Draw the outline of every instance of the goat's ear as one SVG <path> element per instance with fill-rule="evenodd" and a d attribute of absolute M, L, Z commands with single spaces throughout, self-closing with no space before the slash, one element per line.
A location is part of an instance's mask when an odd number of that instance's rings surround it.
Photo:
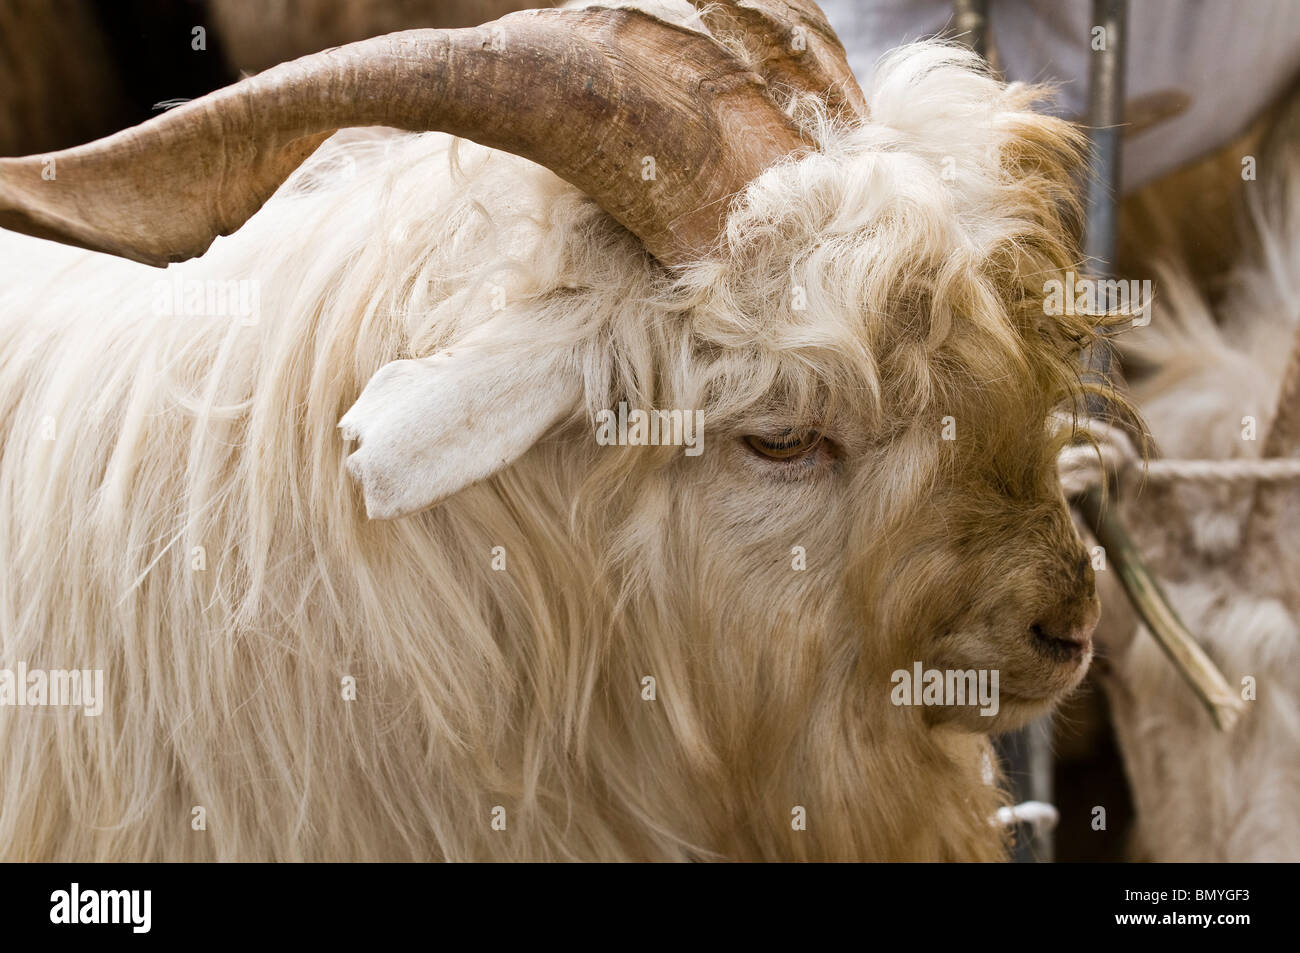
<path fill-rule="evenodd" d="M 368 517 L 375 519 L 394 519 L 420 511 L 511 464 L 578 403 L 581 381 L 570 354 L 559 349 L 549 354 L 466 345 L 420 360 L 400 360 L 381 367 L 368 382 L 360 397 L 339 423 L 345 439 L 360 441 L 360 447 L 347 458 L 347 470 L 363 489 Z"/>

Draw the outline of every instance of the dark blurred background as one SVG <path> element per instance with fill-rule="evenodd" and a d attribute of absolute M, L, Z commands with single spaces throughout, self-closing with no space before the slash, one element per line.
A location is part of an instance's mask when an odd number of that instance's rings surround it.
<path fill-rule="evenodd" d="M 90 141 L 149 118 L 168 106 L 200 96 L 274 64 L 338 45 L 399 30 L 425 27 L 450 28 L 476 25 L 520 9 L 554 5 L 543 0 L 0 0 L 0 155 L 24 155 L 47 152 Z"/>

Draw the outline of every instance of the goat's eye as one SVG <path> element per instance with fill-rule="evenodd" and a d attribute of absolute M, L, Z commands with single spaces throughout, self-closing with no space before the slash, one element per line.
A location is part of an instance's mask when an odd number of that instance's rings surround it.
<path fill-rule="evenodd" d="M 760 455 L 776 460 L 791 460 L 805 456 L 817 448 L 824 438 L 821 433 L 814 431 L 788 431 L 780 436 L 771 438 L 754 435 L 745 436 L 744 440 L 748 447 Z"/>

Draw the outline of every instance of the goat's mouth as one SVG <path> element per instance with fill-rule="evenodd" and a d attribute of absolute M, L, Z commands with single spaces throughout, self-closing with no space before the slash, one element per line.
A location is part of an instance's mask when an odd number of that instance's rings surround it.
<path fill-rule="evenodd" d="M 1019 665 L 1007 674 L 1001 694 L 1008 708 L 1020 710 L 1049 707 L 1056 703 L 1077 686 L 1084 676 L 1093 656 L 1093 646 L 1090 637 L 1064 638 L 1046 633 L 1041 634 L 1031 629 L 1029 665 Z"/>

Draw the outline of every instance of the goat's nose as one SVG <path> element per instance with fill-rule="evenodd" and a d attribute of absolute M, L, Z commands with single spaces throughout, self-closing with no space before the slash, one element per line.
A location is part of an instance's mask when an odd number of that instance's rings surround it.
<path fill-rule="evenodd" d="M 1089 598 L 1069 601 L 1061 604 L 1054 610 L 1043 615 L 1030 626 L 1029 634 L 1032 643 L 1039 652 L 1056 661 L 1065 662 L 1077 660 L 1090 649 L 1091 637 L 1099 619 L 1099 607 L 1096 599 L 1089 589 Z"/>

